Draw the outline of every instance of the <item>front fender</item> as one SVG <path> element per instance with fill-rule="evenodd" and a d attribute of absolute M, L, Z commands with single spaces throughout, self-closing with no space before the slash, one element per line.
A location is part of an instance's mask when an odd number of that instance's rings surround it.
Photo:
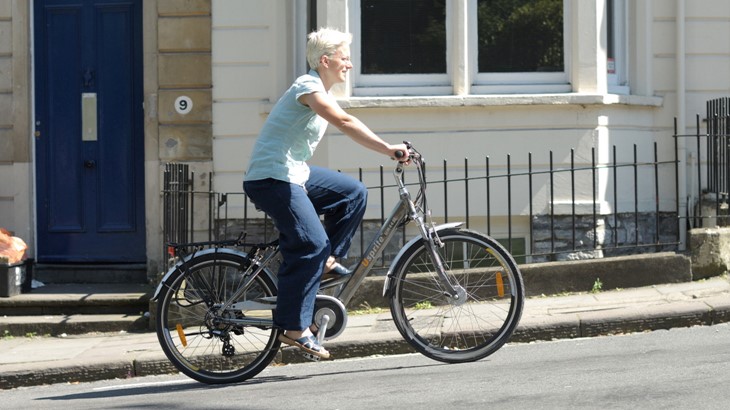
<path fill-rule="evenodd" d="M 389 297 L 392 287 L 393 278 L 392 275 L 392 269 L 397 266 L 404 253 L 422 239 L 419 235 L 408 241 L 400 250 L 391 263 L 388 269 L 383 288 L 383 297 Z M 435 226 L 430 232 L 437 232 L 442 230 L 460 227 L 464 222 L 455 222 L 453 223 L 448 223 Z"/>
<path fill-rule="evenodd" d="M 175 271 L 176 271 L 184 264 L 190 261 L 192 258 L 201 256 L 212 253 L 225 254 L 234 254 L 239 256 L 246 257 L 246 254 L 237 250 L 225 248 L 210 248 L 200 251 L 194 252 L 178 261 L 176 264 L 167 271 L 160 281 L 152 297 L 152 300 L 157 300 L 162 289 L 165 284 Z"/>

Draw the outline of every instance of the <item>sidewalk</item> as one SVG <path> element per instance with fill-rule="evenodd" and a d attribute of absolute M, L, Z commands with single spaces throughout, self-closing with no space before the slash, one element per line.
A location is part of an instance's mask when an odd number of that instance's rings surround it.
<path fill-rule="evenodd" d="M 561 296 L 528 298 L 520 324 L 512 339 L 513 343 L 604 335 L 699 325 L 708 325 L 730 321 L 730 281 L 725 276 L 701 281 L 608 291 L 592 294 L 572 294 Z M 0 337 L 0 390 L 22 386 L 133 377 L 175 372 L 161 350 L 155 333 L 92 334 L 61 337 Z M 393 326 L 389 311 L 378 314 L 349 315 L 347 328 L 342 335 L 326 344 L 334 359 L 413 352 Z M 288 348 L 283 350 L 282 361 L 286 363 L 303 361 L 302 356 Z"/>

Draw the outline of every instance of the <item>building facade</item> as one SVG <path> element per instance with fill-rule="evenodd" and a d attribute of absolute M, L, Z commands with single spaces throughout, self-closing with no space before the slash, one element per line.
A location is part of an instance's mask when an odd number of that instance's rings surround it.
<path fill-rule="evenodd" d="M 579 163 L 590 163 L 593 149 L 599 164 L 611 162 L 614 145 L 618 156 L 629 157 L 635 144 L 641 158 L 652 156 L 655 143 L 661 158 L 674 158 L 674 118 L 681 133 L 693 128 L 696 115 L 705 113 L 705 101 L 730 94 L 730 3 L 723 1 L 537 0 L 533 1 L 461 0 L 395 1 L 361 0 L 133 0 L 121 1 L 11 0 L 0 3 L 0 224 L 26 240 L 39 263 L 146 263 L 150 277 L 161 268 L 161 170 L 166 162 L 185 162 L 195 170 L 196 188 L 239 193 L 250 149 L 272 105 L 295 78 L 307 70 L 304 52 L 307 32 L 325 25 L 354 33 L 351 50 L 354 66 L 347 83 L 334 91 L 341 105 L 388 141 L 410 140 L 432 162 L 447 160 L 454 173 L 464 172 L 463 158 L 478 162 L 488 157 L 493 168 L 523 170 L 530 152 L 534 164 L 546 165 L 551 151 L 556 162 L 567 163 L 572 148 Z M 492 211 L 495 236 L 507 229 L 504 214 L 516 215 L 509 229 L 527 237 L 531 226 L 525 204 L 532 203 L 538 213 L 551 207 L 594 202 L 588 193 L 575 199 L 563 192 L 551 192 L 539 180 L 534 192 L 511 198 L 511 210 L 503 200 Z M 363 170 L 363 179 L 370 182 L 385 159 L 360 147 L 331 127 L 311 162 L 348 172 Z M 683 213 L 694 205 L 688 189 L 695 181 L 687 166 L 680 166 L 679 204 L 673 189 L 661 195 L 660 210 Z M 599 213 L 617 212 L 610 187 L 613 176 L 608 171 L 597 176 Z M 679 139 L 680 163 L 689 164 L 697 158 L 696 148 Z M 655 198 L 642 188 L 637 202 L 642 209 L 653 209 Z M 380 204 L 371 200 L 367 217 L 378 218 Z M 243 214 L 243 203 L 233 201 L 230 212 Z M 474 223 L 479 230 L 486 223 L 484 215 Z"/>

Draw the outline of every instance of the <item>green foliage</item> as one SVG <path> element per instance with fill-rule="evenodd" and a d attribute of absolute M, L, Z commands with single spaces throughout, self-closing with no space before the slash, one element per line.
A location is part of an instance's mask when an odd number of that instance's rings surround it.
<path fill-rule="evenodd" d="M 597 293 L 601 292 L 603 287 L 603 283 L 601 282 L 600 278 L 596 278 L 592 288 L 591 293 Z"/>
<path fill-rule="evenodd" d="M 415 309 L 420 310 L 429 309 L 433 307 L 431 303 L 427 301 L 423 301 L 425 302 L 418 302 L 414 307 Z"/>
<path fill-rule="evenodd" d="M 564 63 L 563 42 L 563 0 L 478 0 L 479 72 L 547 72 L 562 71 Z"/>

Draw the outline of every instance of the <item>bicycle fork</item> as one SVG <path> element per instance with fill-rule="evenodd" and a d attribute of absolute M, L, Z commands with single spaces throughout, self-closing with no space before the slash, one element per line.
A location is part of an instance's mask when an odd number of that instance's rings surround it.
<path fill-rule="evenodd" d="M 457 302 L 465 300 L 464 296 L 464 291 L 462 287 L 455 288 L 448 276 L 443 261 L 439 252 L 439 248 L 443 247 L 443 244 L 438 236 L 438 230 L 447 227 L 453 227 L 461 225 L 461 223 L 443 225 L 438 227 L 434 226 L 430 219 L 427 223 L 422 216 L 417 212 L 414 205 L 411 201 L 406 201 L 409 205 L 410 219 L 414 220 L 418 227 L 420 234 L 424 241 L 437 274 L 441 280 L 445 296 L 449 297 L 452 301 Z"/>

